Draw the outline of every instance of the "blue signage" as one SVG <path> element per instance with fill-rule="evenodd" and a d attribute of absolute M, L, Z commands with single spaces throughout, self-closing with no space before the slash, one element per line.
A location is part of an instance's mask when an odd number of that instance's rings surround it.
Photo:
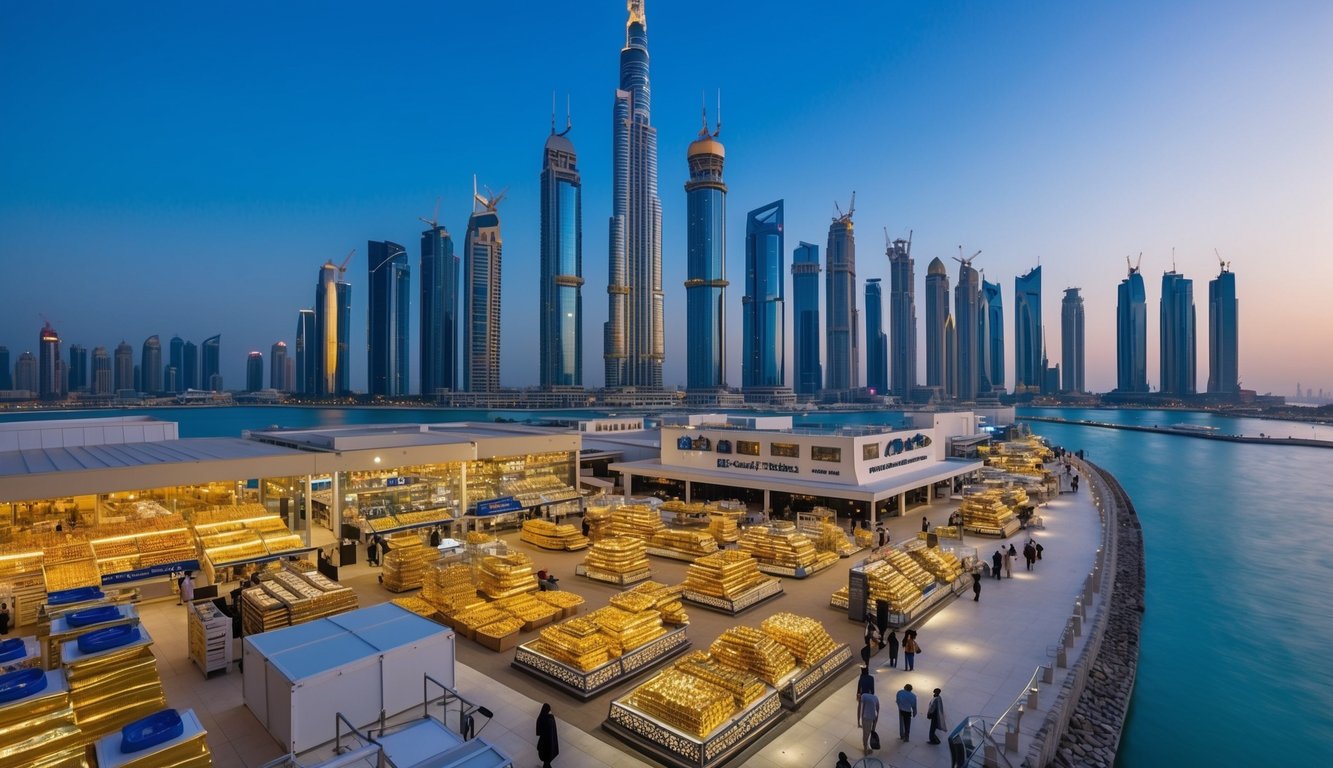
<path fill-rule="evenodd" d="M 155 565 L 130 571 L 108 574 L 103 574 L 101 580 L 103 585 L 109 585 L 168 575 L 175 573 L 200 570 L 199 560 L 190 560 Z"/>
<path fill-rule="evenodd" d="M 712 446 L 711 440 L 707 437 L 702 436 L 692 439 L 688 436 L 680 436 L 677 441 L 677 450 L 712 451 Z"/>
<path fill-rule="evenodd" d="M 718 440 L 716 446 L 716 452 L 722 454 L 732 454 L 732 443 L 728 440 Z"/>
<path fill-rule="evenodd" d="M 523 505 L 512 496 L 508 496 L 476 503 L 473 514 L 479 516 L 487 516 L 520 511 L 524 509 Z"/>

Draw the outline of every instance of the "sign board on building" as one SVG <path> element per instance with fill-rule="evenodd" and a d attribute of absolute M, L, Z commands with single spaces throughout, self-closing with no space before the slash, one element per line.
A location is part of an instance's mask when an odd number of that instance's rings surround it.
<path fill-rule="evenodd" d="M 479 516 L 487 516 L 519 511 L 523 510 L 523 506 L 515 497 L 508 496 L 477 503 L 474 508 L 473 514 Z"/>

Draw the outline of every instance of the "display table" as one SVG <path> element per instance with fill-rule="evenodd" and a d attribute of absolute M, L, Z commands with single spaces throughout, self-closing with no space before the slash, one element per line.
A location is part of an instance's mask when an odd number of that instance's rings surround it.
<path fill-rule="evenodd" d="M 116 626 L 140 624 L 137 608 L 132 604 L 117 605 L 104 603 L 83 603 L 77 611 L 66 611 L 51 620 L 49 634 L 45 639 L 45 648 L 48 669 L 55 669 L 61 662 L 61 651 L 63 644 L 91 632 Z M 77 614 L 90 608 L 95 608 L 105 606 L 109 612 L 114 608 L 114 618 L 82 626 L 72 626 L 68 618 L 69 614 Z"/>
<path fill-rule="evenodd" d="M 678 655 L 688 649 L 690 644 L 685 627 L 679 627 L 638 648 L 593 669 L 586 671 L 559 661 L 535 650 L 536 641 L 522 644 L 517 649 L 512 666 L 585 701 L 606 689 L 625 681 L 662 661 Z"/>
<path fill-rule="evenodd" d="M 770 578 L 760 582 L 751 588 L 731 597 L 709 595 L 686 588 L 682 594 L 686 601 L 704 608 L 734 616 L 763 603 L 782 595 L 784 591 L 780 579 Z"/>
<path fill-rule="evenodd" d="M 853 656 L 849 645 L 842 643 L 820 661 L 808 667 L 800 667 L 778 688 L 784 708 L 796 709 L 825 683 L 853 661 Z"/>
<path fill-rule="evenodd" d="M 80 639 L 64 642 L 61 651 L 61 661 L 65 668 L 77 723 L 86 736 L 97 737 L 114 732 L 125 725 L 165 707 L 165 696 L 151 647 L 153 641 L 143 626 L 130 626 L 134 636 L 131 641 L 113 647 L 85 650 L 79 647 Z"/>
<path fill-rule="evenodd" d="M 622 574 L 591 568 L 583 564 L 576 564 L 575 569 L 575 574 L 593 580 L 620 586 L 626 586 L 650 579 L 653 574 L 652 569 L 644 569 Z"/>
<path fill-rule="evenodd" d="M 382 710 L 391 716 L 421 703 L 422 675 L 427 675 L 450 687 L 454 685 L 454 631 L 388 603 L 244 638 L 243 696 L 246 705 L 284 748 L 298 754 L 335 738 L 335 719 L 339 713 L 358 728 L 377 722 Z"/>
<path fill-rule="evenodd" d="M 746 748 L 777 722 L 784 711 L 776 689 L 768 688 L 764 695 L 743 709 L 708 735 L 701 737 L 672 727 L 636 708 L 624 697 L 611 701 L 608 718 L 603 724 L 603 729 L 615 735 L 635 748 L 668 765 L 683 768 L 711 768 L 722 764 Z"/>

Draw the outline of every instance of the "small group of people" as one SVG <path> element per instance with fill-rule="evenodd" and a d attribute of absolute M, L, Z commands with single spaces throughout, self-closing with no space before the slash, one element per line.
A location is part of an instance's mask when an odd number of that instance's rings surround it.
<path fill-rule="evenodd" d="M 991 555 L 991 570 L 993 578 L 998 580 L 1004 577 L 1012 578 L 1012 563 L 1019 553 L 1012 542 L 1007 547 L 1001 546 Z M 1042 559 L 1043 545 L 1030 536 L 1021 552 L 1026 562 L 1026 570 L 1032 571 L 1036 561 Z M 974 591 L 979 598 L 980 587 L 978 583 L 974 579 Z"/>
<path fill-rule="evenodd" d="M 904 655 L 904 671 L 910 671 L 914 669 L 915 656 L 922 651 L 917 639 L 917 631 L 913 629 L 905 630 L 900 641 L 895 630 L 876 626 L 874 619 L 868 617 L 866 622 L 865 643 L 861 653 L 864 667 L 868 668 L 870 658 L 876 653 L 875 644 L 881 650 L 887 648 L 889 655 L 889 667 L 896 668 L 900 649 Z"/>
<path fill-rule="evenodd" d="M 890 543 L 890 537 L 889 533 L 883 524 L 881 523 L 876 526 L 876 539 L 878 547 L 884 547 Z"/>
<path fill-rule="evenodd" d="M 877 727 L 881 705 L 873 689 L 873 678 L 867 668 L 862 668 L 862 680 L 858 684 L 857 723 L 862 730 L 864 754 L 869 754 L 880 747 Z M 904 685 L 895 695 L 894 700 L 899 716 L 900 741 L 909 742 L 912 719 L 918 715 L 918 702 L 911 683 Z M 941 689 L 935 687 L 932 699 L 927 708 L 927 715 L 930 726 L 928 744 L 942 744 L 936 733 L 947 729 Z M 839 767 L 847 761 L 845 753 L 839 753 Z"/>

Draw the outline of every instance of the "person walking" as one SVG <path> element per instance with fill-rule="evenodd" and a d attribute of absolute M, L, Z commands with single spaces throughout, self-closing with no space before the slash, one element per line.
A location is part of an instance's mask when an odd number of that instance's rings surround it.
<path fill-rule="evenodd" d="M 885 637 L 888 631 L 888 613 L 886 604 L 886 609 L 882 614 L 877 610 L 876 614 L 877 618 L 878 642 L 878 648 L 882 650 L 886 647 L 886 641 Z"/>
<path fill-rule="evenodd" d="M 1036 558 L 1036 551 L 1032 540 L 1029 540 L 1024 547 L 1023 552 L 1026 563 L 1026 568 L 1028 571 L 1032 571 L 1034 562 Z"/>
<path fill-rule="evenodd" d="M 896 702 L 899 713 L 900 739 L 905 742 L 910 741 L 911 718 L 917 715 L 917 700 L 910 684 L 906 684 L 896 695 Z"/>
<path fill-rule="evenodd" d="M 909 671 L 914 670 L 914 663 L 915 655 L 921 651 L 920 647 L 917 641 L 915 630 L 908 630 L 903 641 L 902 648 L 904 655 L 904 670 Z"/>
<path fill-rule="evenodd" d="M 868 667 L 870 659 L 873 654 L 869 638 L 867 639 L 860 653 L 863 665 Z"/>
<path fill-rule="evenodd" d="M 879 547 L 883 547 L 888 541 L 888 535 L 886 530 L 882 523 L 877 526 L 877 541 Z"/>
<path fill-rule="evenodd" d="M 879 632 L 873 617 L 868 615 L 866 619 L 865 632 L 865 641 L 868 646 L 879 641 Z"/>
<path fill-rule="evenodd" d="M 922 532 L 929 532 L 929 524 L 927 516 L 922 516 L 922 526 L 921 528 Z"/>
<path fill-rule="evenodd" d="M 194 586 L 192 576 L 192 572 L 187 572 L 180 582 L 180 602 L 188 606 L 194 599 Z"/>
<path fill-rule="evenodd" d="M 866 755 L 872 751 L 871 740 L 877 725 L 880 707 L 878 698 L 872 693 L 864 693 L 860 695 L 858 710 L 858 723 L 862 729 L 863 739 L 863 749 Z"/>
<path fill-rule="evenodd" d="M 837 762 L 834 768 L 853 768 L 845 752 L 839 752 Z"/>
<path fill-rule="evenodd" d="M 979 602 L 979 597 L 981 593 L 981 577 L 979 571 L 975 571 L 971 574 L 973 581 L 972 590 L 974 593 L 974 602 Z"/>
<path fill-rule="evenodd" d="M 1043 546 L 1037 541 L 1033 540 L 1033 544 L 1036 557 L 1036 560 L 1040 561 L 1042 558 Z"/>
<path fill-rule="evenodd" d="M 886 639 L 886 643 L 889 651 L 889 663 L 890 667 L 896 668 L 897 664 L 900 646 L 900 642 L 896 634 L 896 631 L 890 630 Z"/>
<path fill-rule="evenodd" d="M 1004 550 L 1003 559 L 1003 568 L 1006 578 L 1012 578 L 1012 564 L 1014 557 L 1011 544 L 1010 550 Z"/>
<path fill-rule="evenodd" d="M 379 535 L 375 533 L 367 543 L 367 563 L 371 566 L 378 566 L 379 562 Z"/>
<path fill-rule="evenodd" d="M 991 557 L 992 567 L 992 575 L 997 580 L 1001 579 L 1001 571 L 1003 560 L 1003 556 L 1000 550 L 998 548 Z"/>
<path fill-rule="evenodd" d="M 538 739 L 537 748 L 538 756 L 542 761 L 542 768 L 551 768 L 552 762 L 559 754 L 559 748 L 556 721 L 552 714 L 550 704 L 546 703 L 542 707 L 541 711 L 536 721 L 536 735 Z"/>
<path fill-rule="evenodd" d="M 947 730 L 945 718 L 944 707 L 941 696 L 941 689 L 935 687 L 927 712 L 930 727 L 928 743 L 933 744 L 940 744 L 941 742 L 936 735 L 937 730 Z"/>
<path fill-rule="evenodd" d="M 0 635 L 7 635 L 8 633 L 11 619 L 11 615 L 8 607 L 7 602 L 0 602 Z"/>
<path fill-rule="evenodd" d="M 856 693 L 857 700 L 859 703 L 860 697 L 863 693 L 869 693 L 874 694 L 875 690 L 875 681 L 873 676 L 868 667 L 862 665 L 860 674 L 858 681 Z"/>

